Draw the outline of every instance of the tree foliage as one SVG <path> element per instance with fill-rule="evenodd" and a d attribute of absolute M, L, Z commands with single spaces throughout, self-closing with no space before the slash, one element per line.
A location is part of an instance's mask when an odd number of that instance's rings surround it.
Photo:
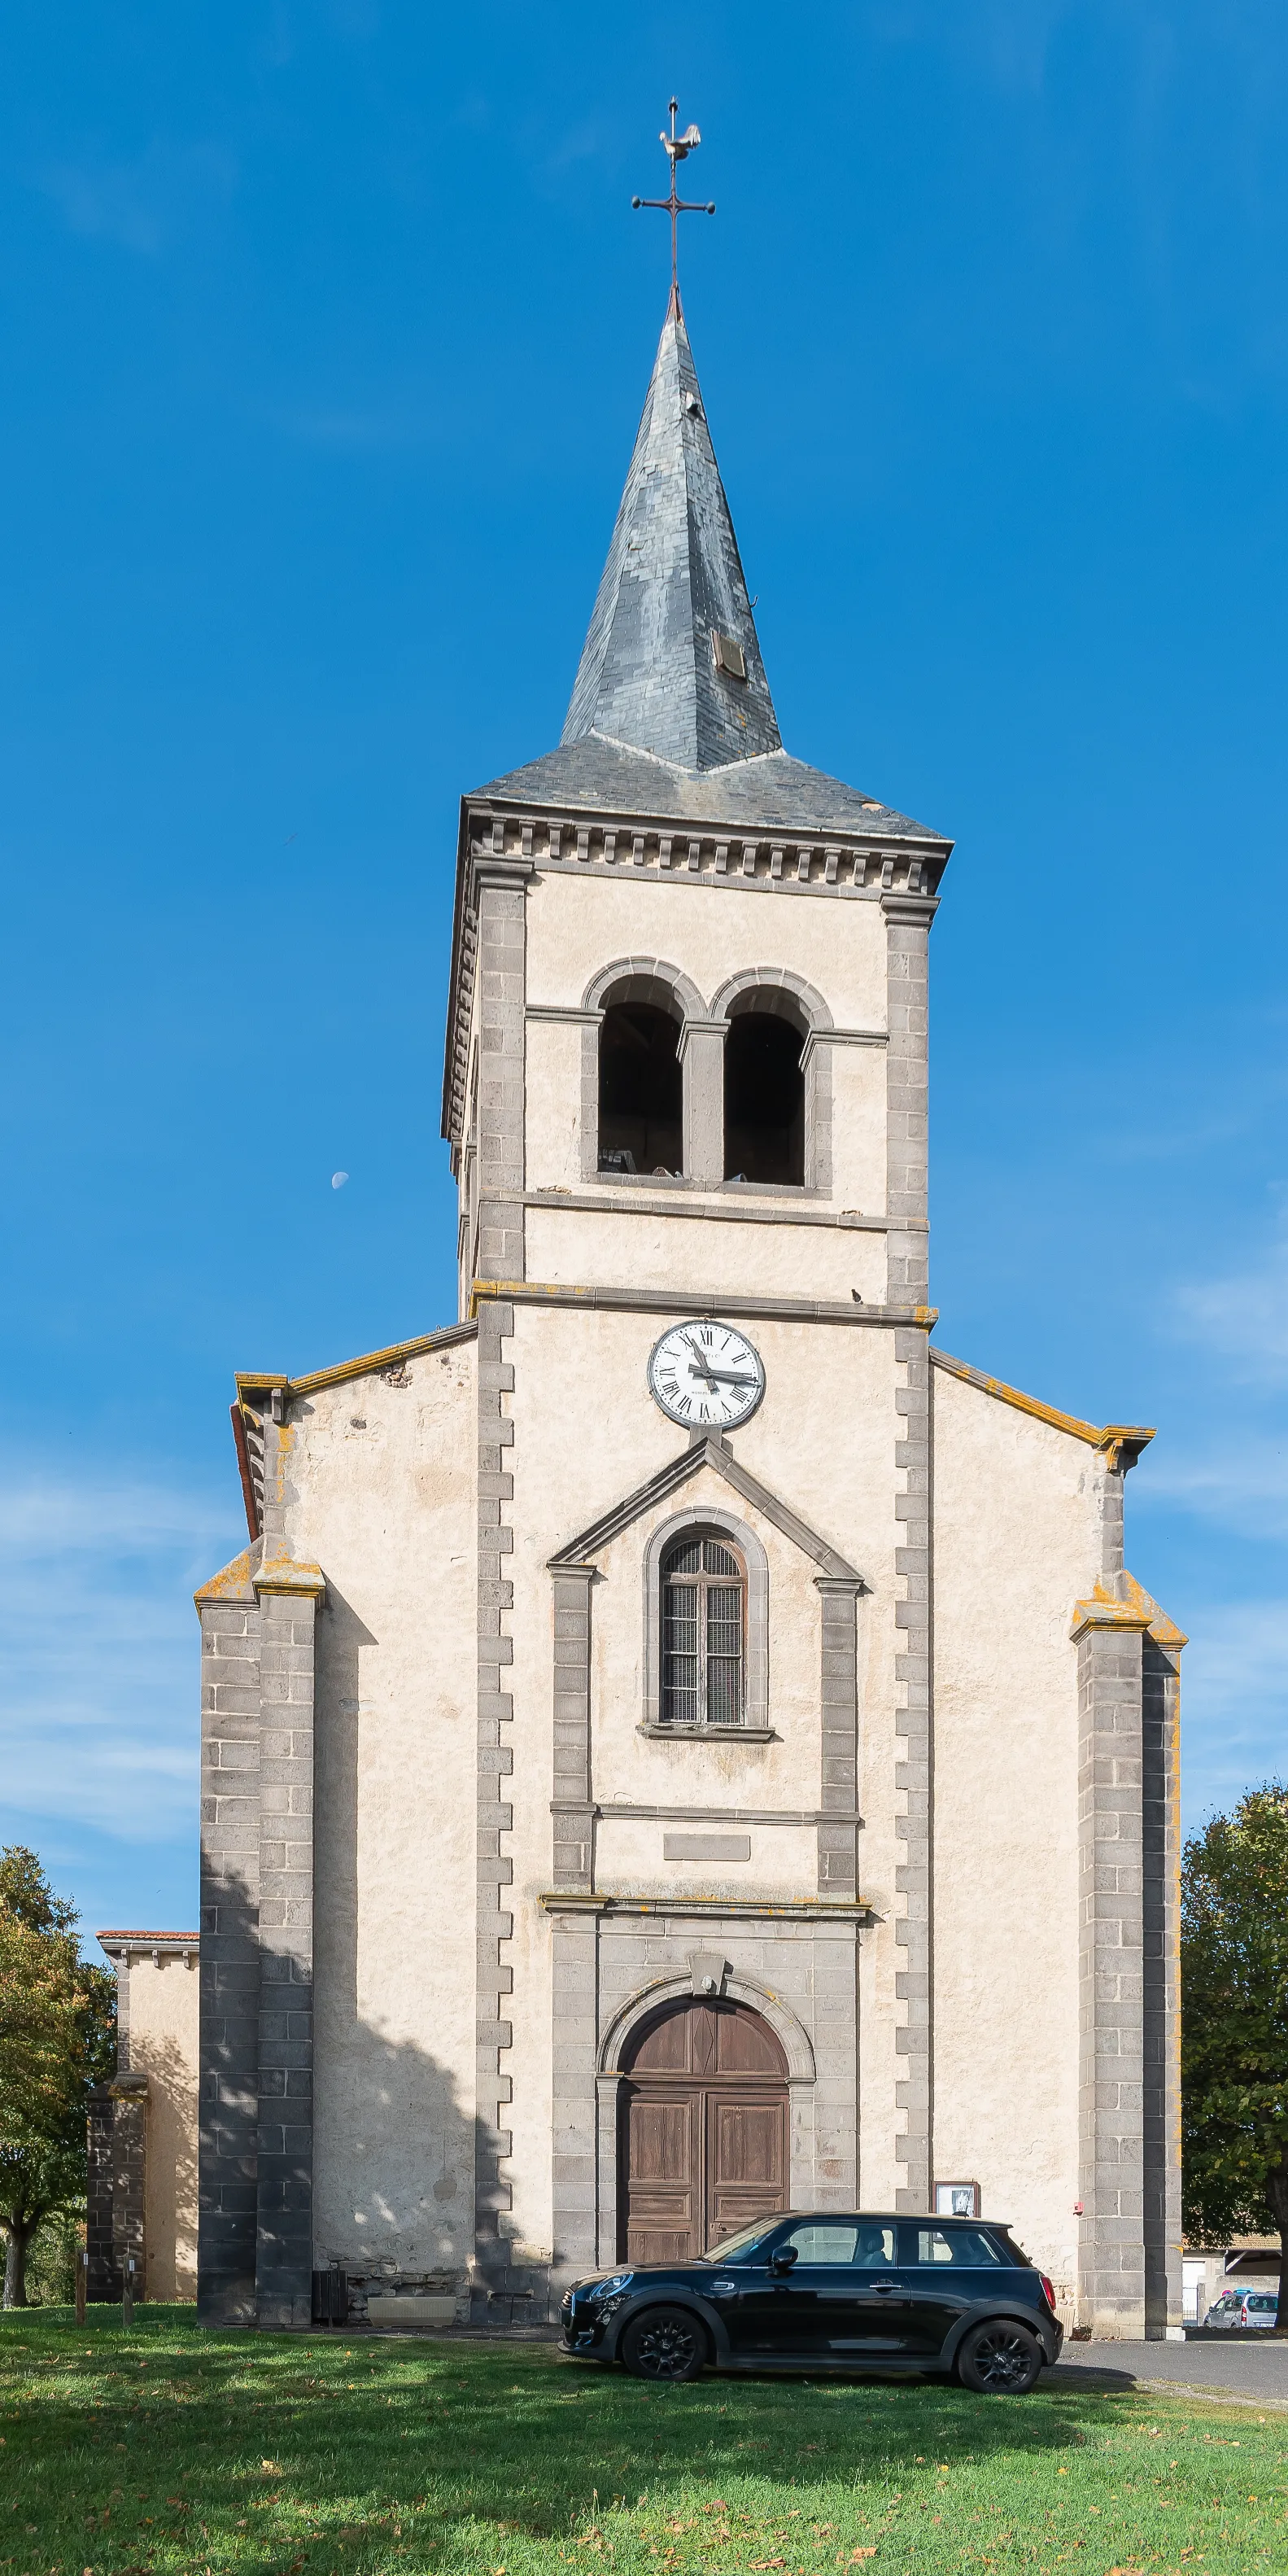
<path fill-rule="evenodd" d="M 1288 1787 L 1276 1782 L 1246 1793 L 1229 1816 L 1216 1817 L 1186 1848 L 1183 1862 L 1181 1927 L 1184 2198 L 1186 2231 L 1199 2242 L 1214 2243 L 1237 2231 L 1279 2232 L 1281 2241 L 1280 2318 L 1288 2322 L 1285 2271 L 1288 2252 Z"/>
<path fill-rule="evenodd" d="M 86 2123 L 89 2091 L 115 2072 L 115 1982 L 109 1973 L 80 1959 L 73 1906 L 53 1894 L 35 1852 L 19 1845 L 0 1851 L 0 2223 L 6 2238 L 4 2306 L 26 2305 L 25 2257 L 32 2235 L 48 2215 L 84 2200 L 86 2167 Z"/>

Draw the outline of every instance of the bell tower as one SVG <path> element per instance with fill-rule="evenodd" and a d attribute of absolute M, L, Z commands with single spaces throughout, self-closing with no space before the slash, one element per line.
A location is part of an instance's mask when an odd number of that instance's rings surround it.
<path fill-rule="evenodd" d="M 926 942 L 950 842 L 784 751 L 679 296 L 673 289 L 619 510 L 558 749 L 463 799 L 444 1117 L 459 1186 L 462 1314 L 477 1279 L 781 1292 L 875 1307 L 923 1307 L 927 1294 Z"/>

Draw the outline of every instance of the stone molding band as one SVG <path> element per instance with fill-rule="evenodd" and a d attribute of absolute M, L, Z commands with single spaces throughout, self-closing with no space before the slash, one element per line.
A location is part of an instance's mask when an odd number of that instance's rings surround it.
<path fill-rule="evenodd" d="M 640 1895 L 553 1890 L 539 1892 L 537 1900 L 543 1911 L 556 1918 L 563 1913 L 574 1917 L 640 1915 L 671 1919 L 695 1918 L 704 1920 L 721 1917 L 806 1923 L 865 1924 L 873 1919 L 873 1906 L 860 1896 L 848 1901 L 827 1898 L 788 1900 L 690 1896 L 686 1894 Z"/>
<path fill-rule="evenodd" d="M 668 1196 L 658 1190 L 656 1177 L 649 1185 L 628 1176 L 608 1189 L 531 1189 L 521 1195 L 524 1207 L 578 1214 L 641 1215 L 722 1223 L 734 1222 L 822 1228 L 886 1235 L 890 1221 L 884 1217 L 868 1217 L 856 1211 L 832 1211 L 810 1203 L 811 1195 L 802 1191 L 802 1204 L 784 1204 L 779 1197 L 767 1201 L 749 1197 L 736 1200 L 699 1195 L 695 1184 L 678 1178 L 668 1184 Z M 725 1184 L 726 1189 L 755 1186 Z"/>
<path fill-rule="evenodd" d="M 735 1291 L 693 1292 L 513 1280 L 505 1281 L 476 1277 L 471 1285 L 470 1306 L 476 1315 L 488 1300 L 500 1296 L 515 1304 L 570 1305 L 602 1310 L 720 1318 L 731 1315 L 790 1322 L 815 1322 L 851 1327 L 915 1328 L 927 1334 L 938 1320 L 938 1310 L 920 1305 L 871 1304 L 751 1295 Z"/>

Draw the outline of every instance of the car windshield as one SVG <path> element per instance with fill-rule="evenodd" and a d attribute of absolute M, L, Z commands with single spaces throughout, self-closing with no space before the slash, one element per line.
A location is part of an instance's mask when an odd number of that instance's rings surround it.
<path fill-rule="evenodd" d="M 699 2259 L 711 2265 L 722 2265 L 732 2261 L 745 2260 L 781 2228 L 784 2222 L 784 2214 L 780 2212 L 767 2219 L 761 2219 L 750 2224 L 710 2249 Z"/>

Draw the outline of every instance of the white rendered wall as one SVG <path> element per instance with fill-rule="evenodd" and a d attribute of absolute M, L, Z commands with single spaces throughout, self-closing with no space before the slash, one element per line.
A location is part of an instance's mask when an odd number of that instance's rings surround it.
<path fill-rule="evenodd" d="M 578 1005 L 591 978 L 622 956 L 659 956 L 689 976 L 709 1003 L 728 979 L 747 968 L 789 969 L 822 992 L 837 1025 L 885 1028 L 886 1015 L 886 938 L 884 918 L 875 899 L 756 891 L 733 882 L 700 881 L 679 869 L 641 883 L 591 873 L 539 872 L 528 887 L 527 1003 Z"/>
<path fill-rule="evenodd" d="M 1101 1571 L 1098 1489 L 1104 1469 L 1090 1445 L 934 1368 L 934 2140 L 937 2178 L 980 2181 L 984 2213 L 1010 2221 L 1029 2254 L 1072 2296 L 1078 2231 L 1078 1717 L 1075 1650 L 1068 1638 L 1073 1603 L 1091 1590 Z"/>
<path fill-rule="evenodd" d="M 136 1951 L 117 1970 L 128 1978 L 129 2072 L 148 2078 L 144 2232 L 147 2296 L 162 2303 L 196 2299 L 198 2061 L 199 2057 L 199 1978 L 195 1956 L 191 1968 L 183 1956 L 161 1953 L 156 1958 Z"/>
<path fill-rule="evenodd" d="M 316 1639 L 315 2008 L 316 2013 L 315 2226 L 319 2250 L 358 2271 L 384 2260 L 410 2271 L 464 2268 L 473 2252 L 475 1708 L 475 1344 L 469 1341 L 409 1359 L 404 1386 L 375 1373 L 328 1388 L 292 1405 L 292 1552 L 324 1566 L 328 1586 Z"/>

